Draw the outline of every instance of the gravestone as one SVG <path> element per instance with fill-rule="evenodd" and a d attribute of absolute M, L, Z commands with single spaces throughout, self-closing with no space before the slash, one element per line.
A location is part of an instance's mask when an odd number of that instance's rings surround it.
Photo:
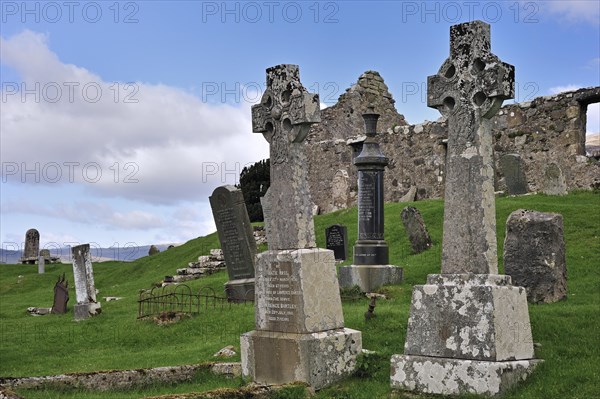
<path fill-rule="evenodd" d="M 377 133 L 377 122 L 380 115 L 373 112 L 373 108 L 371 106 L 368 113 L 363 114 L 367 137 L 363 143 L 361 152 L 353 161 L 358 170 L 358 239 L 354 245 L 353 258 L 353 264 L 349 266 L 344 266 L 339 269 L 340 286 L 349 288 L 357 285 L 364 292 L 371 292 L 382 285 L 399 284 L 402 280 L 403 269 L 389 264 L 389 256 L 388 245 L 384 238 L 384 209 L 383 172 L 389 161 L 381 152 L 379 145 L 375 137 Z"/>
<path fill-rule="evenodd" d="M 59 263 L 60 261 L 60 257 L 58 256 L 53 256 L 50 251 L 49 249 L 41 249 L 39 252 L 39 256 L 44 258 L 45 262 L 50 264 L 51 263 Z"/>
<path fill-rule="evenodd" d="M 54 287 L 54 296 L 53 305 L 51 309 L 51 313 L 56 314 L 62 314 L 66 313 L 67 309 L 67 303 L 69 299 L 68 288 L 68 283 L 65 278 L 64 272 L 63 274 L 58 280 Z"/>
<path fill-rule="evenodd" d="M 269 240 L 269 236 L 270 224 L 269 222 L 271 218 L 271 203 L 269 197 L 269 189 L 267 189 L 264 196 L 260 197 L 260 201 L 263 213 L 264 226 L 267 243 Z"/>
<path fill-rule="evenodd" d="M 513 283 L 526 288 L 529 303 L 552 303 L 567 298 L 567 276 L 562 214 L 545 213 L 520 209 L 511 213 L 506 224 L 506 234 L 504 244 L 504 270 L 506 274 L 511 276 Z"/>
<path fill-rule="evenodd" d="M 267 232 L 269 250 L 257 255 L 255 282 L 255 330 L 241 335 L 242 374 L 260 384 L 283 384 L 301 380 L 317 390 L 352 373 L 362 349 L 361 332 L 345 328 L 333 251 L 316 248 L 312 211 L 307 175 L 308 168 L 304 141 L 311 124 L 320 121 L 319 96 L 308 92 L 300 83 L 298 65 L 278 65 L 267 70 L 267 87 L 260 104 L 252 107 L 253 132 L 261 132 L 270 145 L 270 174 L 271 184 L 267 195 L 271 208 Z"/>
<path fill-rule="evenodd" d="M 38 259 L 39 250 L 40 234 L 37 229 L 29 229 L 26 233 L 25 237 L 25 241 L 23 255 L 20 261 L 23 264 L 35 264 Z"/>
<path fill-rule="evenodd" d="M 432 246 L 432 242 L 422 217 L 418 209 L 414 207 L 408 206 L 401 211 L 401 218 L 409 239 L 413 252 L 418 254 L 428 249 Z"/>
<path fill-rule="evenodd" d="M 96 292 L 89 244 L 84 244 L 72 247 L 72 260 L 76 294 L 76 303 L 74 307 L 74 319 L 77 321 L 86 319 L 101 312 L 101 305 L 96 299 Z"/>
<path fill-rule="evenodd" d="M 254 299 L 255 258 L 257 250 L 252 227 L 241 190 L 229 185 L 216 188 L 209 199 L 229 277 L 229 281 L 225 285 L 225 291 L 229 301 L 236 302 Z"/>
<path fill-rule="evenodd" d="M 506 187 L 507 194 L 512 195 L 526 194 L 528 192 L 527 181 L 524 171 L 522 158 L 517 154 L 506 154 L 500 158 L 500 164 Z"/>
<path fill-rule="evenodd" d="M 347 208 L 349 200 L 349 176 L 347 171 L 343 169 L 339 169 L 336 173 L 332 181 L 331 190 L 332 203 L 332 207 L 329 211 L 334 211 Z"/>
<path fill-rule="evenodd" d="M 543 188 L 543 193 L 549 195 L 554 195 L 561 196 L 567 194 L 567 187 L 564 175 L 560 166 L 556 163 L 550 163 L 546 168 L 544 173 Z"/>
<path fill-rule="evenodd" d="M 540 361 L 532 359 L 534 354 L 525 288 L 512 286 L 510 276 L 498 275 L 496 240 L 492 133 L 490 118 L 494 116 L 504 100 L 514 96 L 514 67 L 499 60 L 490 50 L 490 26 L 481 20 L 452 26 L 450 30 L 451 44 L 450 55 L 437 74 L 428 78 L 428 106 L 438 109 L 448 119 L 448 144 L 441 274 L 428 275 L 426 285 L 414 285 L 404 355 L 393 355 L 391 361 L 391 384 L 393 388 L 435 394 L 452 395 L 475 394 L 492 396 L 501 394 L 526 377 Z"/>
<path fill-rule="evenodd" d="M 41 254 L 38 258 L 38 274 L 44 274 L 45 272 L 45 262 L 46 258 L 42 255 Z"/>
<path fill-rule="evenodd" d="M 333 250 L 335 259 L 341 261 L 346 260 L 347 256 L 347 227 L 343 225 L 333 225 L 326 228 L 325 232 L 326 238 L 326 248 L 332 250 Z"/>

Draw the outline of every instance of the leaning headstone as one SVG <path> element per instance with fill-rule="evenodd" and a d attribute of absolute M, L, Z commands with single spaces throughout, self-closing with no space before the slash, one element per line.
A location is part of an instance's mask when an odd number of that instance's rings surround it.
<path fill-rule="evenodd" d="M 298 65 L 280 65 L 267 69 L 267 87 L 260 104 L 252 107 L 253 131 L 262 133 L 270 145 L 270 185 L 268 196 L 272 210 L 268 225 L 269 250 L 257 255 L 255 282 L 255 330 L 241 335 L 242 374 L 260 384 L 283 384 L 296 381 L 305 382 L 316 390 L 352 374 L 362 349 L 361 332 L 345 328 L 333 251 L 316 248 L 312 211 L 307 175 L 308 168 L 304 140 L 311 124 L 320 121 L 319 95 L 308 93 L 300 82 Z"/>
<path fill-rule="evenodd" d="M 51 313 L 56 314 L 62 314 L 66 313 L 67 309 L 67 303 L 69 299 L 68 287 L 68 283 L 65 278 L 64 272 L 57 282 L 54 287 L 54 296 L 53 305 L 51 309 Z"/>
<path fill-rule="evenodd" d="M 506 234 L 504 244 L 504 268 L 505 274 L 510 275 L 514 284 L 525 287 L 527 294 L 528 301 L 532 303 L 551 303 L 567 298 L 567 276 L 562 214 L 545 213 L 520 209 L 511 213 L 506 224 Z"/>
<path fill-rule="evenodd" d="M 45 263 L 46 259 L 44 256 L 40 255 L 38 258 L 38 274 L 44 274 L 45 272 Z"/>
<path fill-rule="evenodd" d="M 269 189 L 267 189 L 264 196 L 260 197 L 260 201 L 263 213 L 264 226 L 265 234 L 267 242 L 269 241 L 270 222 L 271 216 L 271 204 L 269 194 Z"/>
<path fill-rule="evenodd" d="M 510 276 L 498 275 L 495 212 L 492 133 L 490 120 L 496 113 L 504 100 L 514 96 L 514 67 L 501 61 L 490 52 L 490 26 L 481 20 L 452 26 L 450 57 L 444 62 L 438 74 L 428 78 L 428 106 L 436 108 L 448 119 L 448 144 L 441 274 L 428 275 L 427 284 L 414 286 L 403 355 L 393 355 L 391 361 L 391 384 L 393 388 L 432 394 L 454 395 L 475 394 L 491 396 L 501 394 L 526 377 L 540 360 L 533 360 L 534 353 L 525 288 L 512 286 Z"/>
<path fill-rule="evenodd" d="M 421 214 L 417 208 L 409 206 L 401 210 L 401 218 L 409 239 L 413 252 L 418 254 L 428 249 L 433 245 Z"/>
<path fill-rule="evenodd" d="M 29 229 L 26 233 L 25 237 L 25 241 L 23 255 L 20 261 L 23 264 L 35 264 L 38 259 L 39 249 L 40 235 L 37 229 Z"/>
<path fill-rule="evenodd" d="M 89 244 L 83 244 L 78 246 L 72 247 L 72 260 L 77 302 L 74 307 L 74 319 L 77 321 L 86 319 L 101 312 L 101 305 L 96 299 L 96 292 Z"/>
<path fill-rule="evenodd" d="M 347 227 L 343 225 L 336 224 L 328 227 L 325 229 L 326 241 L 326 248 L 332 250 L 333 250 L 336 261 L 345 261 L 347 257 Z"/>
<path fill-rule="evenodd" d="M 524 171 L 522 158 L 517 154 L 506 154 L 500 158 L 500 165 L 505 182 L 507 194 L 512 195 L 526 194 L 528 192 L 527 181 Z"/>
<path fill-rule="evenodd" d="M 384 179 L 383 172 L 389 161 L 381 152 L 379 145 L 375 137 L 377 133 L 377 123 L 379 116 L 370 107 L 370 112 L 363 115 L 366 128 L 366 138 L 363 144 L 361 152 L 353 161 L 358 170 L 358 239 L 354 246 L 352 265 L 341 267 L 339 271 L 340 285 L 349 288 L 357 285 L 364 292 L 370 292 L 383 285 L 398 284 L 402 281 L 403 269 L 389 264 L 389 254 L 388 245 L 384 238 L 384 194 L 383 185 Z"/>
<path fill-rule="evenodd" d="M 546 168 L 544 173 L 543 188 L 543 193 L 549 195 L 554 195 L 561 196 L 567 194 L 567 187 L 564 175 L 561 169 L 558 164 L 554 163 L 550 163 Z"/>
<path fill-rule="evenodd" d="M 229 301 L 235 302 L 254 299 L 254 285 L 256 246 L 252 227 L 241 190 L 229 185 L 216 188 L 209 199 L 229 277 L 229 281 L 225 285 L 225 290 Z"/>

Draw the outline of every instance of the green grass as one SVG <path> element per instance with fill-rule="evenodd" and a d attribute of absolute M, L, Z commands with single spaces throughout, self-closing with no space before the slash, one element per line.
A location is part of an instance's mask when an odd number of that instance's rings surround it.
<path fill-rule="evenodd" d="M 78 324 L 72 320 L 72 315 L 31 317 L 25 311 L 28 306 L 51 306 L 53 285 L 59 274 L 65 271 L 70 283 L 70 310 L 75 299 L 71 265 L 47 265 L 47 273 L 39 276 L 35 265 L 0 265 L 0 376 L 28 376 L 115 369 L 128 369 L 199 363 L 215 360 L 211 355 L 226 345 L 239 346 L 239 334 L 253 329 L 253 310 L 251 306 L 233 306 L 229 309 L 208 309 L 199 315 L 171 326 L 158 326 L 151 322 L 136 320 L 138 289 L 146 288 L 218 245 L 218 238 L 214 234 L 131 263 L 99 263 L 94 265 L 96 286 L 101 291 L 99 296 L 124 296 L 122 301 L 102 302 L 103 314 Z M 563 198 L 539 195 L 497 198 L 498 249 L 500 264 L 506 219 L 512 211 L 522 208 L 561 213 L 564 217 L 569 293 L 568 300 L 552 304 L 529 306 L 534 341 L 542 345 L 536 349 L 536 356 L 545 360 L 532 376 L 506 398 L 596 398 L 600 389 L 600 194 L 596 192 L 577 192 Z M 376 317 L 366 322 L 363 315 L 367 308 L 367 299 L 343 302 L 346 327 L 362 331 L 364 348 L 377 351 L 376 355 L 361 360 L 360 374 L 318 393 L 317 398 L 381 398 L 389 396 L 389 363 L 391 355 L 403 352 L 412 285 L 425 283 L 427 274 L 440 272 L 443 203 L 440 199 L 410 203 L 421 211 L 433 241 L 434 247 L 420 255 L 413 255 L 400 219 L 400 213 L 405 204 L 386 204 L 386 239 L 390 245 L 391 263 L 405 267 L 405 281 L 402 285 L 382 288 L 390 299 L 377 302 Z M 239 381 L 201 375 L 191 383 L 174 387 L 162 386 L 109 395 L 96 393 L 44 391 L 20 391 L 27 398 L 140 398 L 164 393 L 187 392 L 239 385 Z M 350 247 L 356 239 L 357 210 L 353 208 L 317 217 L 315 223 L 318 245 L 324 247 L 324 228 L 333 223 L 347 224 Z M 188 284 L 194 289 L 209 285 L 220 293 L 227 276 L 224 271 Z M 274 395 L 289 398 L 303 397 L 302 389 L 296 388 Z M 402 393 L 393 393 L 396 398 L 415 397 Z"/>

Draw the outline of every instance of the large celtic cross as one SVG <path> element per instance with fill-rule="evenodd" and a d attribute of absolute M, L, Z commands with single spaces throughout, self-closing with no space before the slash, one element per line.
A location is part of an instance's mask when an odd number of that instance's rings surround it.
<path fill-rule="evenodd" d="M 271 205 L 271 217 L 269 223 L 269 250 L 311 248 L 316 247 L 312 211 L 313 206 L 309 191 L 307 175 L 308 166 L 303 142 L 312 123 L 320 122 L 320 104 L 318 95 L 307 92 L 300 82 L 298 65 L 283 64 L 267 69 L 267 87 L 259 105 L 252 106 L 252 123 L 254 132 L 262 133 L 270 145 L 270 187 L 267 194 Z"/>
<path fill-rule="evenodd" d="M 505 99 L 514 98 L 514 67 L 501 61 L 490 50 L 490 26 L 481 20 L 452 26 L 450 30 L 450 56 L 442 65 L 437 75 L 428 76 L 428 106 L 439 110 L 448 119 L 448 148 L 446 166 L 445 201 L 442 259 L 442 274 L 458 273 L 497 274 L 497 253 L 494 188 L 493 143 L 490 120 L 497 112 Z"/>

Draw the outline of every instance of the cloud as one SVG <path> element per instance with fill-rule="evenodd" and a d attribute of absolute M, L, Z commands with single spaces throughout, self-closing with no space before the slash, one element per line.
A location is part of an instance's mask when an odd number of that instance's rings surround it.
<path fill-rule="evenodd" d="M 553 94 L 558 94 L 563 92 L 572 91 L 582 88 L 582 85 L 569 84 L 568 85 L 551 87 L 549 90 L 550 94 L 555 95 Z"/>
<path fill-rule="evenodd" d="M 109 82 L 87 69 L 64 63 L 49 49 L 49 36 L 27 30 L 0 41 L 2 63 L 15 70 L 22 80 L 18 82 L 3 82 L 1 126 L 2 134 L 0 153 L 3 161 L 22 169 L 34 169 L 39 162 L 40 184 L 49 183 L 43 171 L 54 172 L 58 164 L 61 174 L 58 183 L 83 185 L 89 194 L 130 199 L 151 204 L 173 204 L 207 197 L 215 186 L 235 183 L 243 166 L 268 157 L 268 144 L 261 136 L 252 134 L 250 104 L 243 101 L 238 105 L 204 103 L 199 98 L 181 89 L 160 84 Z M 3 169 L 3 179 L 9 182 L 22 182 L 21 173 L 7 175 Z"/>
<path fill-rule="evenodd" d="M 545 1 L 537 2 L 542 8 L 552 14 L 556 15 L 562 21 L 573 24 L 582 22 L 594 25 L 600 25 L 600 3 L 596 0 L 552 0 L 550 1 Z"/>

